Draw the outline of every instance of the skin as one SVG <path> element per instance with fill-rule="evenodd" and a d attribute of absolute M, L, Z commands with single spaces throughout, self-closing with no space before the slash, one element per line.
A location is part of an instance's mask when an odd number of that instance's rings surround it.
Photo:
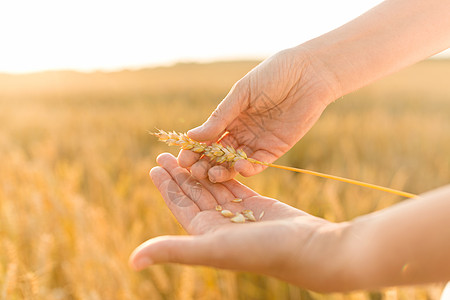
<path fill-rule="evenodd" d="M 264 167 L 239 160 L 232 169 L 225 165 L 215 166 L 191 151 L 182 151 L 177 158 L 165 153 L 158 157 L 158 166 L 149 173 L 172 212 L 190 236 L 169 236 L 150 239 L 135 250 L 130 259 L 131 266 L 138 270 L 157 263 L 179 263 L 211 266 L 229 269 L 250 271 L 273 276 L 306 288 L 322 292 L 343 291 L 450 280 L 450 186 L 435 190 L 382 211 L 367 215 L 348 222 L 336 224 L 313 216 L 275 200 L 260 195 L 231 178 L 238 172 L 247 177 L 262 171 Z M 219 141 L 237 148 L 243 148 L 249 156 L 261 161 L 272 162 L 289 150 L 314 124 L 328 104 L 338 98 L 375 80 L 450 47 L 450 0 L 388 0 L 347 24 L 324 35 L 293 48 L 277 53 L 252 70 L 237 83 L 204 124 L 187 133 L 194 140 L 209 142 Z M 251 208 L 257 218 L 264 211 L 263 219 L 254 223 L 234 224 L 214 210 L 217 203 L 234 212 Z M 243 198 L 240 204 L 230 202 L 233 198 Z"/>
<path fill-rule="evenodd" d="M 243 148 L 249 156 L 261 161 L 272 162 L 284 154 L 312 127 L 328 104 L 341 97 L 373 81 L 448 48 L 450 44 L 450 19 L 448 15 L 450 8 L 450 0 L 390 0 L 382 3 L 356 19 L 324 35 L 293 48 L 282 51 L 269 58 L 252 70 L 234 85 L 229 93 L 204 124 L 188 132 L 189 136 L 195 140 L 209 142 L 217 141 L 224 133 L 229 133 L 221 142 Z M 263 166 L 251 164 L 245 161 L 238 162 L 233 169 L 222 166 L 212 166 L 205 160 L 199 160 L 199 155 L 188 151 L 182 151 L 178 158 L 180 166 L 191 168 L 192 174 L 199 179 L 208 177 L 213 182 L 221 182 L 233 178 L 237 172 L 244 176 L 251 176 L 263 170 Z"/>
<path fill-rule="evenodd" d="M 185 169 L 179 166 L 174 155 L 163 153 L 156 159 L 160 167 L 153 168 L 150 173 L 151 177 L 171 211 L 190 236 L 164 236 L 151 239 L 139 246 L 131 255 L 130 264 L 134 269 L 140 270 L 157 263 L 178 263 L 194 265 L 203 265 L 235 270 L 243 270 L 272 276 L 312 290 L 323 292 L 341 292 L 359 289 L 367 289 L 393 285 L 412 284 L 450 280 L 450 219 L 447 214 L 450 209 L 450 186 L 422 195 L 417 199 L 405 201 L 390 208 L 355 219 L 351 222 L 333 223 L 311 215 L 274 199 L 264 197 L 235 180 L 219 183 L 211 183 L 208 179 L 197 180 Z M 245 209 L 251 209 L 258 221 L 237 224 L 222 216 L 215 208 L 219 204 L 224 208 L 236 213 Z M 241 203 L 230 202 L 236 198 L 244 199 Z M 262 210 L 265 214 L 259 219 Z"/>
<path fill-rule="evenodd" d="M 213 266 L 221 268 L 250 271 L 273 276 L 292 282 L 301 281 L 314 285 L 312 273 L 319 278 L 331 272 L 322 267 L 316 268 L 320 263 L 321 256 L 314 250 L 315 246 L 307 247 L 319 231 L 328 232 L 334 240 L 345 225 L 331 223 L 327 221 L 310 215 L 274 199 L 264 197 L 235 180 L 231 180 L 223 183 L 212 183 L 205 179 L 197 181 L 187 170 L 178 166 L 176 159 L 171 154 L 163 153 L 156 160 L 161 167 L 154 167 L 150 173 L 151 177 L 171 211 L 185 229 L 191 236 L 168 236 L 151 239 L 137 248 L 130 257 L 131 266 L 138 270 L 145 268 L 152 264 L 172 262 Z M 264 214 L 260 221 L 241 224 L 233 223 L 214 208 L 219 205 L 235 213 L 250 208 L 258 220 L 262 210 Z M 201 192 L 194 197 L 193 190 L 201 186 Z M 241 203 L 230 202 L 236 198 L 244 199 Z M 334 250 L 330 248 L 325 249 L 330 256 Z M 328 244 L 331 240 L 323 239 L 324 244 Z M 327 268 L 331 270 L 333 265 L 329 264 Z M 293 276 L 298 279 L 293 281 Z M 300 257 L 304 258 L 301 262 Z"/>
<path fill-rule="evenodd" d="M 309 56 L 303 48 L 285 50 L 264 61 L 234 85 L 230 92 L 202 126 L 188 132 L 189 136 L 195 140 L 208 142 L 217 141 L 223 134 L 228 133 L 220 140 L 223 145 L 231 145 L 235 148 L 241 148 L 251 157 L 261 161 L 272 162 L 288 151 L 313 125 L 331 100 L 336 98 L 339 94 L 336 88 L 327 82 L 335 80 L 330 72 L 326 71 L 320 61 L 310 55 Z M 238 170 L 244 176 L 251 176 L 261 171 L 266 167 L 259 165 L 255 165 L 243 160 L 236 163 L 233 169 L 226 165 L 216 166 L 212 165 L 205 159 L 198 160 L 201 156 L 187 150 L 181 152 L 178 158 L 179 164 L 186 168 L 190 168 L 194 176 L 199 179 L 209 178 L 210 182 L 222 182 L 233 178 Z"/>

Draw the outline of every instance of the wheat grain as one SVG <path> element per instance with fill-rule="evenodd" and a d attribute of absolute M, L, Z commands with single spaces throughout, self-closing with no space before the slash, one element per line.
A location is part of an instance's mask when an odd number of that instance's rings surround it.
<path fill-rule="evenodd" d="M 236 213 L 236 215 L 230 219 L 232 221 L 230 222 L 239 223 L 244 223 L 246 219 L 245 219 L 244 215 L 240 213 Z"/>
<path fill-rule="evenodd" d="M 233 217 L 234 215 L 231 211 L 227 210 L 222 210 L 221 213 L 223 216 L 229 218 L 229 217 Z"/>
<path fill-rule="evenodd" d="M 231 202 L 238 203 L 242 202 L 243 200 L 241 198 L 237 198 L 232 200 L 231 201 Z"/>
<path fill-rule="evenodd" d="M 235 150 L 232 146 L 224 146 L 220 144 L 216 143 L 209 145 L 208 144 L 195 141 L 190 138 L 184 133 L 170 132 L 166 132 L 162 130 L 158 130 L 158 132 L 151 132 L 149 133 L 157 137 L 161 141 L 166 143 L 170 146 L 178 146 L 185 150 L 190 150 L 197 153 L 201 153 L 217 163 L 222 164 L 220 163 L 229 162 L 232 166 L 237 161 L 241 159 L 249 159 L 244 151 L 240 149 Z"/>
<path fill-rule="evenodd" d="M 259 216 L 259 219 L 260 221 L 263 217 L 265 213 L 266 212 L 262 211 Z"/>
<path fill-rule="evenodd" d="M 184 149 L 193 151 L 197 153 L 202 153 L 214 161 L 220 164 L 228 161 L 233 166 L 236 161 L 244 159 L 252 163 L 297 172 L 335 180 L 369 188 L 394 194 L 409 198 L 417 197 L 417 195 L 410 193 L 360 181 L 332 175 L 317 172 L 308 170 L 284 166 L 259 161 L 255 159 L 247 157 L 246 153 L 241 149 L 236 150 L 230 146 L 224 146 L 218 143 L 214 143 L 210 145 L 193 140 L 184 133 L 166 132 L 162 130 L 158 130 L 158 132 L 148 132 L 151 134 L 158 137 L 160 141 L 167 143 L 170 147 L 175 145 Z"/>
<path fill-rule="evenodd" d="M 256 219 L 254 215 L 252 210 L 246 209 L 247 210 L 243 210 L 242 213 L 245 217 L 247 220 L 252 221 L 256 221 Z"/>

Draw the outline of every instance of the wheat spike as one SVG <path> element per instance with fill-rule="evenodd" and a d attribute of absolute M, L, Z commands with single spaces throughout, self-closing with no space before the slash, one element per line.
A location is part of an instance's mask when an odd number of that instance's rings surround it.
<path fill-rule="evenodd" d="M 159 129 L 158 132 L 148 132 L 152 135 L 156 136 L 161 141 L 166 143 L 170 146 L 178 146 L 186 150 L 190 150 L 197 153 L 201 153 L 217 163 L 229 162 L 233 166 L 236 161 L 244 159 L 252 163 L 297 172 L 335 180 L 352 184 L 390 193 L 409 198 L 417 197 L 417 195 L 410 193 L 355 180 L 327 174 L 317 172 L 308 170 L 284 166 L 259 161 L 255 159 L 247 157 L 246 153 L 241 149 L 236 150 L 230 146 L 224 146 L 218 143 L 214 143 L 210 145 L 196 141 L 188 137 L 186 133 L 168 132 Z"/>
<path fill-rule="evenodd" d="M 226 147 L 220 144 L 216 143 L 209 145 L 199 142 L 195 141 L 190 138 L 184 133 L 171 132 L 167 132 L 162 130 L 158 130 L 158 132 L 150 132 L 150 134 L 156 136 L 160 141 L 164 142 L 170 146 L 178 146 L 186 150 L 190 150 L 197 153 L 201 153 L 217 163 L 222 164 L 220 163 L 229 162 L 232 166 L 237 161 L 241 159 L 248 159 L 246 153 L 241 149 L 235 150 L 233 147 L 229 146 Z"/>

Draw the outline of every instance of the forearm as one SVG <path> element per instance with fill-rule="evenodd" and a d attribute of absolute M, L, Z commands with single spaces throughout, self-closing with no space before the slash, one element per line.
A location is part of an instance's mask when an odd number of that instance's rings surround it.
<path fill-rule="evenodd" d="M 397 285 L 425 283 L 435 281 L 442 281 L 450 279 L 450 185 L 443 188 L 424 194 L 418 199 L 408 200 L 391 208 L 359 218 L 352 222 L 346 231 L 342 251 L 346 267 L 346 278 L 349 289 L 358 289 Z"/>
<path fill-rule="evenodd" d="M 299 46 L 310 51 L 312 55 L 318 58 L 335 76 L 341 91 L 339 97 L 355 90 L 379 78 L 447 49 L 450 45 L 450 0 L 387 0 L 356 19 L 330 32 Z"/>

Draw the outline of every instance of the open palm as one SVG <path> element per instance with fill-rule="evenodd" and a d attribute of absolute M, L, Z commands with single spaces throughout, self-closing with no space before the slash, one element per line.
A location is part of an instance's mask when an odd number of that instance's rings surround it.
<path fill-rule="evenodd" d="M 155 263 L 171 262 L 213 266 L 222 268 L 244 270 L 267 274 L 291 281 L 293 276 L 286 278 L 287 273 L 298 272 L 298 268 L 308 271 L 297 258 L 304 257 L 310 265 L 309 256 L 314 256 L 309 247 L 304 247 L 317 229 L 334 224 L 315 217 L 276 200 L 262 196 L 235 180 L 214 184 L 205 179 L 198 181 L 184 168 L 179 167 L 175 157 L 169 154 L 161 154 L 157 160 L 160 167 L 151 169 L 151 176 L 169 208 L 180 223 L 193 236 L 168 236 L 151 239 L 137 248 L 132 255 L 130 261 L 134 268 L 141 269 Z M 236 224 L 231 222 L 215 209 L 218 204 L 234 213 L 250 208 L 254 213 L 257 221 Z M 230 201 L 237 198 L 244 199 L 239 204 Z"/>

